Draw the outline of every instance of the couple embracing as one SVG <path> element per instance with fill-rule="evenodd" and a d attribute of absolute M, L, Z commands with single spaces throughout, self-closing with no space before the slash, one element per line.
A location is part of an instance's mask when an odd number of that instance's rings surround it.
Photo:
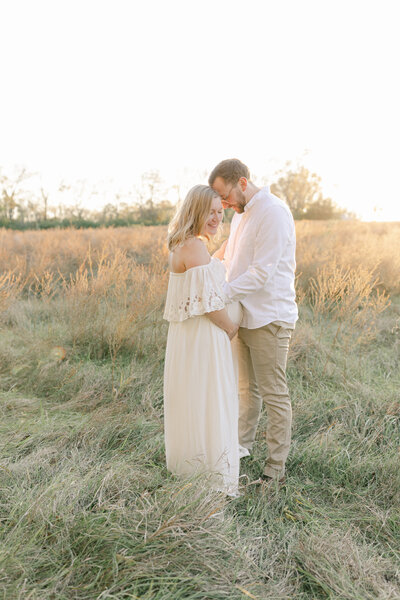
<path fill-rule="evenodd" d="M 170 274 L 164 317 L 169 323 L 164 376 L 165 443 L 167 467 L 174 474 L 188 476 L 201 471 L 209 474 L 212 487 L 233 496 L 238 495 L 239 459 L 251 453 L 263 402 L 267 412 L 266 440 L 268 453 L 261 479 L 283 481 L 291 436 L 291 406 L 286 379 L 286 365 L 290 338 L 298 316 L 294 288 L 295 266 L 295 231 L 293 218 L 286 204 L 270 192 L 268 187 L 259 188 L 251 182 L 248 168 L 237 159 L 227 159 L 218 164 L 209 176 L 209 186 L 198 185 L 191 189 L 177 211 L 169 226 L 168 239 Z M 224 207 L 235 210 L 228 239 L 211 258 L 203 241 L 215 235 L 222 220 Z"/>

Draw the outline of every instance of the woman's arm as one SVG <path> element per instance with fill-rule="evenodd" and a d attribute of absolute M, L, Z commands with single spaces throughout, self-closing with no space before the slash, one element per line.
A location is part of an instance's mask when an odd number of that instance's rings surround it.
<path fill-rule="evenodd" d="M 213 323 L 222 329 L 227 333 L 230 340 L 235 336 L 239 328 L 239 326 L 232 321 L 229 317 L 226 308 L 219 310 L 211 312 L 205 314 Z"/>
<path fill-rule="evenodd" d="M 183 258 L 186 269 L 208 264 L 210 260 L 210 257 L 204 243 L 198 239 L 191 239 L 183 246 Z M 225 331 L 231 340 L 236 334 L 238 330 L 238 326 L 230 319 L 225 308 L 219 310 L 210 312 L 205 314 L 213 323 Z"/>

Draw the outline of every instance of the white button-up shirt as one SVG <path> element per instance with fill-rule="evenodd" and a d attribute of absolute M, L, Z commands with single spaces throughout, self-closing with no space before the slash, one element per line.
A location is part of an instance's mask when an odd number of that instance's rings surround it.
<path fill-rule="evenodd" d="M 285 203 L 270 192 L 269 187 L 264 187 L 256 193 L 246 205 L 242 214 L 235 214 L 232 220 L 230 234 L 226 248 L 224 260 L 227 268 L 227 283 L 223 284 L 228 301 L 240 301 L 243 306 L 243 320 L 240 326 L 252 329 L 277 321 L 288 327 L 293 327 L 298 317 L 294 286 L 295 274 L 295 252 L 296 242 L 294 221 L 291 212 Z"/>

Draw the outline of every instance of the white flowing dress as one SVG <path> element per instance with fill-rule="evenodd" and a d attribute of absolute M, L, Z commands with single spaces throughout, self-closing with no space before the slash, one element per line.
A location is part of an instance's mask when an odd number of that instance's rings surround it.
<path fill-rule="evenodd" d="M 201 472 L 210 473 L 212 487 L 235 496 L 238 490 L 239 462 L 238 427 L 238 393 L 230 340 L 225 332 L 213 323 L 205 314 L 226 307 L 222 285 L 225 280 L 225 266 L 217 259 L 213 257 L 208 264 L 191 268 L 183 273 L 170 273 L 164 318 L 170 322 L 166 349 L 164 379 L 164 411 L 165 441 L 167 468 L 174 474 L 188 476 Z M 232 320 L 241 318 L 236 304 L 228 309 Z"/>

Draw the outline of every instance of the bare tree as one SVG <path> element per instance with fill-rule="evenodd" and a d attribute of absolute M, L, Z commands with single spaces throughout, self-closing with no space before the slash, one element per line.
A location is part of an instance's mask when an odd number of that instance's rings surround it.
<path fill-rule="evenodd" d="M 28 194 L 25 185 L 26 181 L 30 179 L 34 174 L 30 172 L 29 173 L 25 167 L 19 167 L 13 176 L 10 176 L 5 173 L 0 172 L 0 216 L 12 222 L 19 213 L 23 217 L 25 215 L 24 204 Z"/>
<path fill-rule="evenodd" d="M 48 217 L 47 213 L 48 209 L 48 202 L 49 194 L 48 192 L 44 190 L 43 186 L 42 185 L 40 190 L 41 196 L 41 198 L 43 202 L 43 221 L 46 222 Z"/>

